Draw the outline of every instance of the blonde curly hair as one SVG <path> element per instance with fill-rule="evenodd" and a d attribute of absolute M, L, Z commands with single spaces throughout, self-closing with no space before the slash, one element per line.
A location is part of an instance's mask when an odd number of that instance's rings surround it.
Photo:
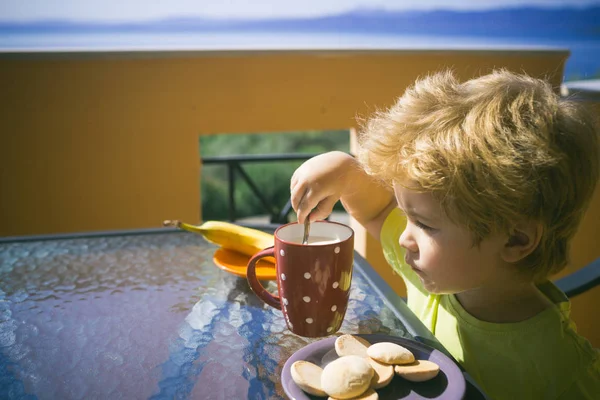
<path fill-rule="evenodd" d="M 560 98 L 546 81 L 502 70 L 497 70 L 490 74 L 462 83 L 448 70 L 418 80 L 389 110 L 376 112 L 364 125 L 359 135 L 358 159 L 368 173 L 390 184 L 412 183 L 411 189 L 432 193 L 451 220 L 472 232 L 475 246 L 492 233 L 509 233 L 516 222 L 525 219 L 541 223 L 543 232 L 540 243 L 530 255 L 516 265 L 537 280 L 561 270 L 568 263 L 568 247 L 589 204 L 599 177 L 599 153 L 598 124 L 581 104 Z"/>

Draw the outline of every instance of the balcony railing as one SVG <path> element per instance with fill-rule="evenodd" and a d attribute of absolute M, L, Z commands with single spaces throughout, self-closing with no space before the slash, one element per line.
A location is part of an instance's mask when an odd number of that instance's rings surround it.
<path fill-rule="evenodd" d="M 288 161 L 305 161 L 315 156 L 317 154 L 309 154 L 285 153 L 283 154 L 259 155 L 233 155 L 204 157 L 200 160 L 202 165 L 225 165 L 227 169 L 228 185 L 228 217 L 229 221 L 233 222 L 237 221 L 235 198 L 236 182 L 239 177 L 247 184 L 253 194 L 259 201 L 263 209 L 268 213 L 270 224 L 272 228 L 288 222 L 288 215 L 292 210 L 291 199 L 288 199 L 285 205 L 280 208 L 268 201 L 263 195 L 261 191 L 253 180 L 243 167 L 243 164 Z"/>

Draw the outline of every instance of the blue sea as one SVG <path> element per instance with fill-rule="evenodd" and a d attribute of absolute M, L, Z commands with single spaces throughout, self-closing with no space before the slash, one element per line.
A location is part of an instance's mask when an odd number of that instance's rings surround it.
<path fill-rule="evenodd" d="M 448 36 L 348 33 L 305 33 L 273 32 L 220 32 L 176 33 L 133 33 L 129 32 L 75 33 L 0 33 L 0 52 L 57 51 L 137 51 L 216 50 L 319 50 L 327 49 L 355 50 L 368 50 L 465 49 L 499 50 L 506 49 L 566 49 L 572 52 L 567 62 L 564 79 L 569 80 L 600 78 L 600 40 L 572 39 L 518 38 L 512 37 Z"/>

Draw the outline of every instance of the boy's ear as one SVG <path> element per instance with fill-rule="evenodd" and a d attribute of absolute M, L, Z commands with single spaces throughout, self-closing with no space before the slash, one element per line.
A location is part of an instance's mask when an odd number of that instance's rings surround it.
<path fill-rule="evenodd" d="M 543 230 L 542 225 L 538 222 L 532 221 L 520 222 L 512 229 L 504 246 L 501 252 L 501 256 L 504 261 L 510 263 L 514 263 L 519 261 L 529 255 L 536 249 L 540 242 Z"/>

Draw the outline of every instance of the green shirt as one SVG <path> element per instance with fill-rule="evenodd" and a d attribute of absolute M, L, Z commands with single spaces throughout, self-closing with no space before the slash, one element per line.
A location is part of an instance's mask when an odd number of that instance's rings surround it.
<path fill-rule="evenodd" d="M 381 240 L 385 257 L 395 271 L 401 275 L 406 283 L 408 306 L 474 379 L 490 398 L 495 400 L 510 399 L 600 399 L 600 350 L 593 348 L 589 341 L 577 334 L 575 325 L 570 318 L 570 303 L 566 296 L 549 280 L 537 287 L 556 305 L 527 320 L 515 323 L 491 323 L 476 319 L 463 308 L 454 295 L 438 295 L 428 293 L 423 287 L 417 275 L 404 261 L 404 249 L 397 243 L 406 223 L 405 216 L 396 208 L 385 220 L 381 233 Z"/>

